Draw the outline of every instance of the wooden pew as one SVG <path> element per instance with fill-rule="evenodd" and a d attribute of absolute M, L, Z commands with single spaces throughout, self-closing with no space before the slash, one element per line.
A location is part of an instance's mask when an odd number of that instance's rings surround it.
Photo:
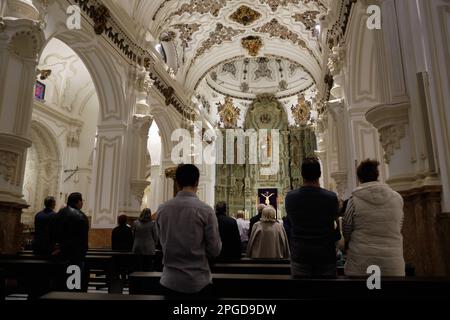
<path fill-rule="evenodd" d="M 311 299 L 315 300 L 348 299 L 444 299 L 450 299 L 450 279 L 446 278 L 381 278 L 381 290 L 371 290 L 367 288 L 366 278 L 353 278 L 339 277 L 335 279 L 293 279 L 288 275 L 227 274 L 213 274 L 213 297 L 251 298 L 272 299 Z M 161 273 L 155 272 L 148 273 L 138 272 L 130 275 L 130 294 L 151 294 L 158 295 L 162 293 L 162 289 L 159 283 Z"/>
<path fill-rule="evenodd" d="M 34 299 L 47 292 L 51 291 L 56 283 L 58 277 L 64 273 L 66 264 L 62 262 L 34 259 L 30 260 L 18 259 L 8 259 L 2 258 L 0 261 L 0 267 L 4 269 L 4 279 L 13 279 L 17 281 L 17 288 L 6 288 L 6 292 L 5 295 L 12 290 L 12 292 L 27 293 L 30 299 Z"/>
<path fill-rule="evenodd" d="M 159 301 L 166 300 L 165 296 L 157 295 L 129 295 L 117 294 L 109 293 L 111 294 L 95 293 L 71 292 L 50 292 L 40 297 L 40 300 L 57 301 L 121 301 L 131 301 L 142 300 L 149 301 L 147 300 L 155 301 Z"/>
<path fill-rule="evenodd" d="M 96 255 L 88 254 L 86 257 L 86 265 L 89 276 L 89 281 L 94 284 L 97 288 L 102 287 L 107 287 L 110 291 L 114 274 L 114 265 L 113 256 L 109 255 Z M 36 260 L 38 266 L 45 265 L 44 263 L 65 265 L 67 268 L 67 263 L 56 259 L 46 259 L 41 256 L 36 255 L 32 253 L 22 253 L 18 255 L 0 255 L 0 266 L 2 261 L 9 260 L 17 261 L 15 265 L 20 267 L 20 261 L 23 261 L 24 265 L 28 267 L 34 265 L 29 263 Z M 15 272 L 12 268 L 9 276 L 14 276 Z"/>
<path fill-rule="evenodd" d="M 217 263 L 227 263 L 240 264 L 238 263 L 247 264 L 290 264 L 290 260 L 288 259 L 255 259 L 246 257 L 240 258 L 242 259 L 237 260 L 217 261 Z"/>
<path fill-rule="evenodd" d="M 266 264 L 268 263 L 261 264 L 251 263 L 247 264 L 241 263 L 217 263 L 211 266 L 211 271 L 214 273 L 225 273 L 255 274 L 280 274 L 289 275 L 291 270 L 290 264 Z"/>
<path fill-rule="evenodd" d="M 0 301 L 1 301 L 5 300 L 6 294 L 6 281 L 4 271 L 5 270 L 0 268 Z"/>

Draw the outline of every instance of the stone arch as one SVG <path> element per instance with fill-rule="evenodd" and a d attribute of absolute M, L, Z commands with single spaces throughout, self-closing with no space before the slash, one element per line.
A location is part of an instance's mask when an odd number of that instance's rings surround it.
<path fill-rule="evenodd" d="M 31 137 L 32 145 L 28 153 L 26 164 L 23 193 L 26 200 L 30 207 L 24 210 L 22 221 L 27 224 L 33 225 L 33 217 L 36 212 L 42 209 L 45 197 L 49 196 L 53 196 L 58 199 L 58 195 L 60 188 L 60 177 L 62 165 L 61 149 L 58 142 L 55 134 L 43 123 L 32 119 L 31 126 Z"/>
<path fill-rule="evenodd" d="M 126 69 L 128 65 L 119 55 L 107 42 L 102 36 L 95 33 L 93 28 L 86 19 L 81 19 L 81 24 L 80 29 L 72 30 L 67 28 L 66 23 L 67 15 L 65 11 L 67 8 L 67 3 L 63 4 L 56 0 L 48 9 L 48 16 L 52 18 L 52 23 L 47 25 L 45 31 L 47 43 L 53 38 L 57 38 L 63 42 L 75 52 L 80 58 L 86 67 L 94 83 L 99 101 L 100 112 L 99 115 L 99 123 L 115 121 L 122 121 L 128 117 L 125 108 L 125 87 L 121 84 L 127 81 L 123 76 L 128 74 Z"/>
<path fill-rule="evenodd" d="M 353 22 L 349 30 L 348 36 L 349 40 L 348 45 L 349 51 L 347 55 L 347 63 L 348 68 L 347 75 L 348 79 L 347 96 L 349 105 L 354 106 L 358 105 L 365 107 L 377 104 L 380 100 L 380 85 L 379 72 L 378 49 L 376 43 L 375 33 L 367 28 L 367 15 L 362 6 L 355 6 L 355 12 L 352 18 Z"/>

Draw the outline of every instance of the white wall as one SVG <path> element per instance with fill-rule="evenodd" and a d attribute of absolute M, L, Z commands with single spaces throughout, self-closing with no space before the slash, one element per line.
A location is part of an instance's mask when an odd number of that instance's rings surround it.
<path fill-rule="evenodd" d="M 33 146 L 29 153 L 25 174 L 25 184 L 29 187 L 25 193 L 25 198 L 31 205 L 24 217 L 23 221 L 29 223 L 31 215 L 43 208 L 43 201 L 46 196 L 55 196 L 57 200 L 57 209 L 63 206 L 69 193 L 74 192 L 81 192 L 86 199 L 84 210 L 88 215 L 91 211 L 90 190 L 92 163 L 99 109 L 99 104 L 94 84 L 87 69 L 77 54 L 59 39 L 52 39 L 47 45 L 42 53 L 38 68 L 52 70 L 51 75 L 45 80 L 37 79 L 46 85 L 45 99 L 41 101 L 35 99 L 32 119 L 44 127 L 54 140 L 44 138 L 32 133 Z M 36 180 L 38 167 L 32 164 L 33 159 L 39 161 L 35 146 L 49 144 L 56 143 L 60 156 L 57 163 L 53 163 L 58 169 L 57 191 L 52 194 L 41 194 L 39 199 L 32 200 L 33 186 L 37 186 L 40 182 Z M 63 181 L 71 174 L 63 170 L 74 170 L 77 166 L 80 170 L 68 180 Z"/>

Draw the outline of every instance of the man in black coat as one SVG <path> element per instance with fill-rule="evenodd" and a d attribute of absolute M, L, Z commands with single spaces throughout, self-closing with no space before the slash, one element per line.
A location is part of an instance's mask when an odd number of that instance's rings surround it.
<path fill-rule="evenodd" d="M 44 201 L 45 208 L 41 211 L 36 214 L 34 222 L 35 229 L 32 247 L 35 254 L 45 256 L 50 256 L 53 251 L 55 246 L 54 239 L 52 232 L 52 228 L 56 214 L 54 211 L 56 203 L 55 197 L 47 197 Z"/>
<path fill-rule="evenodd" d="M 81 210 L 83 206 L 82 194 L 76 192 L 70 194 L 67 202 L 67 206 L 59 211 L 55 220 L 55 229 L 54 233 L 56 238 L 58 249 L 59 247 L 57 256 L 63 260 L 68 261 L 69 265 L 76 265 L 80 267 L 82 274 L 82 290 L 87 292 L 87 272 L 85 264 L 85 259 L 88 248 L 88 242 L 89 222 L 87 217 Z"/>
<path fill-rule="evenodd" d="M 217 202 L 215 209 L 218 222 L 220 236 L 222 243 L 222 249 L 220 254 L 216 260 L 236 260 L 241 258 L 241 240 L 238 226 L 236 220 L 230 217 L 226 216 L 227 206 L 225 202 Z"/>
<path fill-rule="evenodd" d="M 127 215 L 120 215 L 118 218 L 118 226 L 113 229 L 112 234 L 112 251 L 121 251 L 130 252 L 133 247 L 133 240 L 134 242 L 133 233 L 131 227 L 127 223 Z"/>
<path fill-rule="evenodd" d="M 260 221 L 262 214 L 263 209 L 267 206 L 263 205 L 262 203 L 257 206 L 257 210 L 258 212 L 256 216 L 254 216 L 250 219 L 250 223 L 248 233 L 249 240 L 250 239 L 252 230 L 254 224 Z"/>

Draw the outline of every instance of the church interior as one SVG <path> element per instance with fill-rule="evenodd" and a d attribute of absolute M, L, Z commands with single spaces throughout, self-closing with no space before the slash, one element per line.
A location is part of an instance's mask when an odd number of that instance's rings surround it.
<path fill-rule="evenodd" d="M 158 207 L 175 196 L 178 190 L 175 175 L 178 164 L 193 161 L 200 171 L 197 197 L 212 208 L 221 200 L 227 204 L 227 215 L 249 221 L 256 213 L 260 203 L 274 207 L 279 221 L 286 217 L 285 199 L 288 193 L 303 186 L 302 159 L 316 157 L 322 169 L 320 186 L 335 193 L 340 201 L 347 200 L 358 185 L 357 168 L 360 162 L 369 159 L 379 160 L 379 180 L 401 195 L 404 203 L 403 255 L 412 277 L 450 277 L 450 5 L 446 0 L 45 0 L 0 0 L 0 269 L 1 299 L 28 299 L 36 294 L 7 279 L 15 277 L 13 270 L 38 270 L 26 263 L 34 259 L 30 247 L 35 229 L 35 214 L 42 210 L 47 197 L 55 197 L 55 211 L 65 207 L 72 191 L 83 194 L 83 210 L 89 221 L 89 251 L 94 269 L 103 269 L 108 259 L 116 259 L 111 249 L 111 236 L 120 216 L 126 215 L 131 226 L 146 207 L 156 216 Z M 228 135 L 243 133 L 244 153 L 239 154 L 238 138 L 231 138 L 232 161 L 202 161 L 202 154 L 212 146 L 228 155 Z M 277 170 L 264 174 L 267 164 L 251 162 L 249 154 L 254 149 L 276 161 Z M 144 287 L 152 281 L 138 278 L 138 283 L 119 290 L 121 294 L 148 293 Z M 180 129 L 192 135 L 181 161 L 177 162 Z M 261 268 L 261 274 L 289 274 L 288 261 L 285 267 L 273 263 Z M 213 273 L 242 273 L 238 267 L 220 265 Z M 108 283 L 90 291 L 115 293 L 114 284 Z M 258 136 L 252 145 L 251 136 L 256 131 Z M 39 270 L 48 270 L 44 260 Z"/>

